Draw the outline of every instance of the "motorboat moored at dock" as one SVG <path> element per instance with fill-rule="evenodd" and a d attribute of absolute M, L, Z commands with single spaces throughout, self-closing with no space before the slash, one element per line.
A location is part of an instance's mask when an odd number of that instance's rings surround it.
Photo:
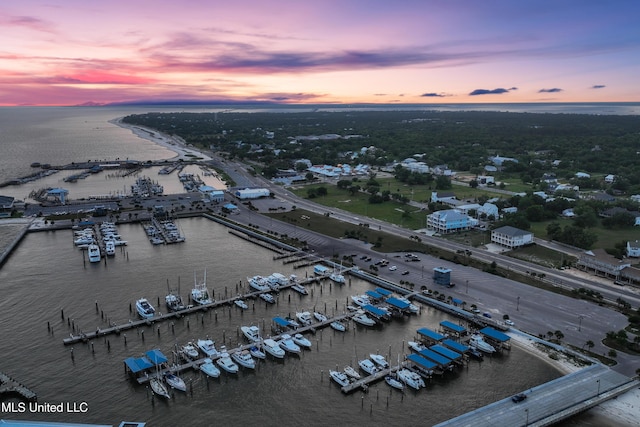
<path fill-rule="evenodd" d="M 206 282 L 206 269 L 204 273 L 204 280 L 200 283 L 197 282 L 196 274 L 194 271 L 194 287 L 191 292 L 191 298 L 194 303 L 198 305 L 205 305 L 213 303 L 213 301 L 210 297 L 207 287 Z"/>
<path fill-rule="evenodd" d="M 200 365 L 200 370 L 207 375 L 213 378 L 218 378 L 220 375 L 220 370 L 218 369 L 210 358 L 204 358 L 204 363 Z"/>
<path fill-rule="evenodd" d="M 270 338 L 263 340 L 263 349 L 274 357 L 279 358 L 284 358 L 285 354 L 285 352 L 276 341 Z"/>
<path fill-rule="evenodd" d="M 309 340 L 301 334 L 300 333 L 296 333 L 292 338 L 295 343 L 296 344 L 301 347 L 310 348 L 312 347 L 312 344 L 310 340 Z"/>
<path fill-rule="evenodd" d="M 363 359 L 358 362 L 358 364 L 362 370 L 368 374 L 372 375 L 378 372 L 380 370 L 379 369 L 371 360 L 367 359 Z"/>
<path fill-rule="evenodd" d="M 219 353 L 215 346 L 215 342 L 213 340 L 206 338 L 208 339 L 197 339 L 197 347 L 208 357 L 218 357 Z"/>
<path fill-rule="evenodd" d="M 261 341 L 261 337 L 259 331 L 259 327 L 254 325 L 250 326 L 241 326 L 241 330 L 244 335 L 249 341 L 254 342 L 259 342 Z"/>
<path fill-rule="evenodd" d="M 267 292 L 271 290 L 271 289 L 268 284 L 266 279 L 262 276 L 254 276 L 252 277 L 247 279 L 251 288 L 259 292 Z"/>
<path fill-rule="evenodd" d="M 289 334 L 283 334 L 282 333 L 281 338 L 278 342 L 281 348 L 288 352 L 296 354 L 301 352 L 300 346 L 297 345 Z"/>
<path fill-rule="evenodd" d="M 418 374 L 405 368 L 404 368 L 397 371 L 397 375 L 398 379 L 408 386 L 417 390 L 426 386 L 421 376 Z"/>
<path fill-rule="evenodd" d="M 301 284 L 297 283 L 293 285 L 292 284 L 291 289 L 301 294 L 302 295 L 308 295 L 308 292 L 305 286 Z"/>
<path fill-rule="evenodd" d="M 259 359 L 266 359 L 266 354 L 257 346 L 252 346 L 250 349 L 249 347 L 249 351 L 252 357 Z"/>
<path fill-rule="evenodd" d="M 275 304 L 275 298 L 269 293 L 262 293 L 258 296 L 266 302 L 270 304 Z"/>
<path fill-rule="evenodd" d="M 296 317 L 300 322 L 302 325 L 306 326 L 311 325 L 312 321 L 312 317 L 310 313 L 311 312 L 305 311 L 303 312 L 298 312 L 296 313 Z"/>
<path fill-rule="evenodd" d="M 90 244 L 88 247 L 88 257 L 90 262 L 93 263 L 100 262 L 101 258 L 101 254 L 99 246 L 96 244 Z"/>
<path fill-rule="evenodd" d="M 478 334 L 474 334 L 470 339 L 469 344 L 470 347 L 475 348 L 485 353 L 491 354 L 496 351 L 494 347 L 490 344 L 484 340 L 482 336 Z"/>
<path fill-rule="evenodd" d="M 313 315 L 315 319 L 319 322 L 324 322 L 328 320 L 327 316 L 326 316 L 322 313 L 315 311 L 314 311 Z"/>
<path fill-rule="evenodd" d="M 250 351 L 246 350 L 236 352 L 231 355 L 232 359 L 239 365 L 249 369 L 255 369 L 256 365 L 255 361 L 252 357 Z"/>
<path fill-rule="evenodd" d="M 332 328 L 337 331 L 341 332 L 345 332 L 346 331 L 346 327 L 342 322 L 338 321 L 334 321 L 330 323 L 331 328 Z"/>
<path fill-rule="evenodd" d="M 229 373 L 234 374 L 238 372 L 239 368 L 237 364 L 232 360 L 227 351 L 225 346 L 222 346 L 220 352 L 220 357 L 216 361 L 217 365 L 224 370 Z"/>
<path fill-rule="evenodd" d="M 177 375 L 170 372 L 166 372 L 164 376 L 166 382 L 170 387 L 180 391 L 186 392 L 187 387 L 183 379 Z"/>
<path fill-rule="evenodd" d="M 234 301 L 234 304 L 240 308 L 244 310 L 248 309 L 248 306 L 245 301 L 241 299 L 238 299 Z"/>
<path fill-rule="evenodd" d="M 182 298 L 176 293 L 171 292 L 165 296 L 165 302 L 166 306 L 169 311 L 174 312 L 180 311 L 186 309 L 182 302 Z"/>
<path fill-rule="evenodd" d="M 150 319 L 155 315 L 155 311 L 154 307 L 150 304 L 146 298 L 141 298 L 136 301 L 136 309 L 140 317 L 144 319 Z"/>
<path fill-rule="evenodd" d="M 356 369 L 355 369 L 349 365 L 344 368 L 344 373 L 353 378 L 357 380 L 361 378 L 361 376 Z"/>
<path fill-rule="evenodd" d="M 329 372 L 330 377 L 338 384 L 342 387 L 344 387 L 350 384 L 350 382 L 348 376 L 343 372 L 331 370 Z"/>
<path fill-rule="evenodd" d="M 389 368 L 389 364 L 383 356 L 379 354 L 373 354 L 373 353 L 369 355 L 370 359 L 373 361 L 383 369 L 385 369 Z"/>
<path fill-rule="evenodd" d="M 181 353 L 187 358 L 193 360 L 197 359 L 199 355 L 197 348 L 193 344 L 192 342 L 188 342 L 188 343 L 181 347 Z"/>
<path fill-rule="evenodd" d="M 404 385 L 399 381 L 391 375 L 387 375 L 386 377 L 385 375 L 385 382 L 390 386 L 395 389 L 402 390 L 404 389 Z"/>
<path fill-rule="evenodd" d="M 363 312 L 359 312 L 352 318 L 355 322 L 365 326 L 373 326 L 377 323 L 376 322 L 375 320 L 369 317 Z"/>

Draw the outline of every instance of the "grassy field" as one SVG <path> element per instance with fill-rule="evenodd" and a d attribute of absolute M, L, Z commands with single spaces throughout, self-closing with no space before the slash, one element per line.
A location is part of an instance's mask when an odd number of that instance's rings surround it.
<path fill-rule="evenodd" d="M 518 248 L 507 253 L 508 256 L 551 268 L 560 268 L 568 263 L 571 264 L 577 261 L 575 258 L 548 248 L 536 245 L 532 245 L 530 246 Z"/>
<path fill-rule="evenodd" d="M 593 246 L 595 248 L 614 248 L 616 243 L 629 241 L 630 240 L 640 240 L 640 227 L 629 228 L 625 229 L 607 229 L 600 225 L 596 228 L 590 229 L 597 235 L 598 239 Z M 562 228 L 573 223 L 571 219 L 562 218 L 557 220 L 531 223 L 530 231 L 533 231 L 535 237 L 548 240 L 546 229 L 549 224 L 553 222 L 558 222 Z"/>

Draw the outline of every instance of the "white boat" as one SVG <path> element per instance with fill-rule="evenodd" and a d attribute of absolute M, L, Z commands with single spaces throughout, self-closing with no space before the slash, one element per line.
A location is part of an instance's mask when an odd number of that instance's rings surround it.
<path fill-rule="evenodd" d="M 263 347 L 264 351 L 268 353 L 277 358 L 284 358 L 285 354 L 285 352 L 280 346 L 277 342 L 272 339 L 268 338 L 263 341 Z"/>
<path fill-rule="evenodd" d="M 296 317 L 300 322 L 302 324 L 305 326 L 311 325 L 312 321 L 312 316 L 309 311 L 305 311 L 303 312 L 298 312 L 296 313 Z"/>
<path fill-rule="evenodd" d="M 169 386 L 180 391 L 186 392 L 186 385 L 183 379 L 178 376 L 178 375 L 168 372 L 164 374 L 165 380 Z"/>
<path fill-rule="evenodd" d="M 85 235 L 86 236 L 81 236 L 77 239 L 73 241 L 76 246 L 83 245 L 88 245 L 95 244 L 95 240 L 93 236 L 89 236 Z"/>
<path fill-rule="evenodd" d="M 107 256 L 114 256 L 115 254 L 115 244 L 114 240 L 107 240 L 105 243 L 105 252 Z"/>
<path fill-rule="evenodd" d="M 226 350 L 226 346 L 222 346 L 220 352 L 220 357 L 216 361 L 217 365 L 224 370 L 230 373 L 237 373 L 239 369 L 238 365 L 233 361 Z"/>
<path fill-rule="evenodd" d="M 250 326 L 242 326 L 241 329 L 242 332 L 247 339 L 252 342 L 259 342 L 261 341 L 261 337 L 259 331 L 259 327 L 254 325 Z"/>
<path fill-rule="evenodd" d="M 295 343 L 296 344 L 301 347 L 309 348 L 313 347 L 311 341 L 306 338 L 301 334 L 300 333 L 296 333 L 292 338 Z"/>
<path fill-rule="evenodd" d="M 215 346 L 215 342 L 213 340 L 209 339 L 198 339 L 197 342 L 197 346 L 206 356 L 210 358 L 212 357 L 216 357 L 219 355 L 218 351 Z"/>
<path fill-rule="evenodd" d="M 200 366 L 200 370 L 210 377 L 217 378 L 220 376 L 220 370 L 218 369 L 210 358 L 204 358 L 204 363 Z"/>
<path fill-rule="evenodd" d="M 343 372 L 331 370 L 329 372 L 330 377 L 338 384 L 343 387 L 344 387 L 350 384 L 349 379 L 347 375 Z"/>
<path fill-rule="evenodd" d="M 186 309 L 185 308 L 185 307 L 180 296 L 180 295 L 170 292 L 169 294 L 165 296 L 165 302 L 168 310 L 174 312 L 178 311 Z"/>
<path fill-rule="evenodd" d="M 293 353 L 300 353 L 301 351 L 300 347 L 295 343 L 292 337 L 288 334 L 283 334 L 282 333 L 281 338 L 278 342 L 281 348 L 288 352 Z"/>
<path fill-rule="evenodd" d="M 247 279 L 249 283 L 250 287 L 259 292 L 266 292 L 271 290 L 265 278 L 261 276 L 254 276 L 252 277 Z"/>
<path fill-rule="evenodd" d="M 164 383 L 160 380 L 156 378 L 152 378 L 151 380 L 150 378 L 150 386 L 153 392 L 158 395 L 165 398 L 170 399 L 170 396 L 168 391 Z"/>
<path fill-rule="evenodd" d="M 101 255 L 99 246 L 95 244 L 90 244 L 88 247 L 88 255 L 89 261 L 93 263 L 98 262 L 100 262 L 101 258 Z"/>
<path fill-rule="evenodd" d="M 379 354 L 370 354 L 370 359 L 373 361 L 383 369 L 387 369 L 391 365 L 386 361 L 385 357 Z"/>
<path fill-rule="evenodd" d="M 346 282 L 344 275 L 341 274 L 337 272 L 333 272 L 329 277 L 334 283 L 339 284 L 345 284 Z"/>
<path fill-rule="evenodd" d="M 482 336 L 478 334 L 473 334 L 469 342 L 469 346 L 470 346 L 488 354 L 494 353 L 496 351 L 494 347 L 490 344 L 484 340 Z"/>
<path fill-rule="evenodd" d="M 371 360 L 367 359 L 363 359 L 358 362 L 358 364 L 363 371 L 371 375 L 376 373 L 380 370 L 379 369 Z"/>
<path fill-rule="evenodd" d="M 114 240 L 115 247 L 116 246 L 123 246 L 127 245 L 128 242 L 124 240 Z"/>
<path fill-rule="evenodd" d="M 314 274 L 317 276 L 325 276 L 329 274 L 329 269 L 326 267 L 322 265 L 319 264 L 314 266 Z"/>
<path fill-rule="evenodd" d="M 243 310 L 248 309 L 248 306 L 245 301 L 241 299 L 238 299 L 234 301 L 234 304 Z"/>
<path fill-rule="evenodd" d="M 198 305 L 204 305 L 213 303 L 213 301 L 210 297 L 206 284 L 206 271 L 205 269 L 203 282 L 199 283 L 197 281 L 196 274 L 194 271 L 194 287 L 191 292 L 191 298 L 194 303 Z"/>
<path fill-rule="evenodd" d="M 165 242 L 162 238 L 154 236 L 155 237 L 151 237 L 149 240 L 153 245 L 157 245 L 164 244 Z"/>
<path fill-rule="evenodd" d="M 199 355 L 197 348 L 193 344 L 192 342 L 188 342 L 188 343 L 183 346 L 182 345 L 181 351 L 183 355 L 190 359 L 197 359 Z"/>
<path fill-rule="evenodd" d="M 342 322 L 338 321 L 334 321 L 330 323 L 331 328 L 332 328 L 337 331 L 341 332 L 345 332 L 346 331 L 346 327 L 345 326 Z"/>
<path fill-rule="evenodd" d="M 255 361 L 252 357 L 250 352 L 247 350 L 243 350 L 245 351 L 241 351 L 233 353 L 231 357 L 239 365 L 249 369 L 255 369 L 256 365 Z"/>
<path fill-rule="evenodd" d="M 295 284 L 291 286 L 291 289 L 303 295 L 308 295 L 308 291 L 307 291 L 306 287 L 300 284 Z"/>
<path fill-rule="evenodd" d="M 271 289 L 276 290 L 277 290 L 282 286 L 286 285 L 289 283 L 289 279 L 287 277 L 280 273 L 274 273 L 267 277 L 267 282 Z"/>
<path fill-rule="evenodd" d="M 410 305 L 409 306 L 408 308 L 411 313 L 417 314 L 419 311 L 419 307 L 411 302 L 410 300 L 405 297 L 401 296 L 400 295 L 397 299 Z"/>
<path fill-rule="evenodd" d="M 260 359 L 266 359 L 266 354 L 257 346 L 252 346 L 249 350 L 249 351 L 253 358 L 254 357 Z"/>
<path fill-rule="evenodd" d="M 136 301 L 136 308 L 138 313 L 141 318 L 146 319 L 152 318 L 155 314 L 155 309 L 144 297 Z"/>
<path fill-rule="evenodd" d="M 371 304 L 369 298 L 365 295 L 353 295 L 355 296 L 351 296 L 352 301 L 358 306 L 361 307 Z"/>
<path fill-rule="evenodd" d="M 273 304 L 275 303 L 275 300 L 273 296 L 269 293 L 262 293 L 258 295 L 260 296 L 259 297 L 268 303 Z"/>
<path fill-rule="evenodd" d="M 361 376 L 358 372 L 357 370 L 350 366 L 346 366 L 344 369 L 345 374 L 357 380 L 361 378 Z"/>
<path fill-rule="evenodd" d="M 389 376 L 385 376 L 385 382 L 390 386 L 399 390 L 403 390 L 404 389 L 404 385 L 402 383 L 392 376 L 388 375 Z"/>
<path fill-rule="evenodd" d="M 424 345 L 418 342 L 410 341 L 407 344 L 413 351 L 418 352 L 419 352 L 428 348 Z"/>
<path fill-rule="evenodd" d="M 397 371 L 397 378 L 402 382 L 408 386 L 417 390 L 426 386 L 423 380 L 420 375 L 407 369 L 401 369 Z"/>
<path fill-rule="evenodd" d="M 376 323 L 374 319 L 372 319 L 362 312 L 361 312 L 357 314 L 352 318 L 355 322 L 365 326 L 374 326 Z"/>
<path fill-rule="evenodd" d="M 323 314 L 319 312 L 314 312 L 313 315 L 315 319 L 319 322 L 324 322 L 328 320 L 328 318 Z"/>

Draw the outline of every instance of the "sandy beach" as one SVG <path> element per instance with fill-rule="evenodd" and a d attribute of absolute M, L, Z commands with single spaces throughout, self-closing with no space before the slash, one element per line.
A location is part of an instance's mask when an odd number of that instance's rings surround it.
<path fill-rule="evenodd" d="M 123 128 L 131 130 L 136 136 L 153 142 L 176 153 L 176 156 L 166 160 L 176 161 L 177 160 L 192 160 L 196 159 L 201 160 L 210 160 L 212 158 L 195 149 L 188 146 L 184 140 L 178 137 L 172 136 L 159 132 L 156 130 L 138 126 L 129 125 L 122 122 L 122 117 L 120 117 L 109 122 Z"/>
<path fill-rule="evenodd" d="M 589 410 L 594 419 L 595 425 L 602 425 L 622 427 L 634 427 L 639 425 L 640 413 L 640 389 L 636 388 L 628 392 L 601 404 L 596 407 Z M 510 333 L 509 335 L 513 344 L 538 357 L 556 368 L 564 375 L 574 372 L 584 367 L 575 363 L 575 361 L 562 353 L 552 350 L 558 357 L 553 359 L 550 357 L 550 352 L 541 348 L 539 344 L 521 335 Z"/>

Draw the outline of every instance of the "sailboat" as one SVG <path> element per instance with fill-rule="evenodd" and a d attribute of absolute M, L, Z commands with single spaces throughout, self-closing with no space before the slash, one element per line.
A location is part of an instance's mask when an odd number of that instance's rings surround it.
<path fill-rule="evenodd" d="M 205 305 L 213 303 L 213 301 L 210 297 L 206 284 L 206 271 L 205 269 L 203 282 L 199 283 L 197 281 L 196 274 L 194 271 L 194 287 L 191 292 L 191 298 L 194 303 L 198 305 Z"/>
<path fill-rule="evenodd" d="M 150 386 L 153 392 L 158 395 L 165 398 L 170 399 L 170 396 L 167 388 L 163 382 L 157 378 L 153 378 L 151 379 L 150 380 Z"/>

